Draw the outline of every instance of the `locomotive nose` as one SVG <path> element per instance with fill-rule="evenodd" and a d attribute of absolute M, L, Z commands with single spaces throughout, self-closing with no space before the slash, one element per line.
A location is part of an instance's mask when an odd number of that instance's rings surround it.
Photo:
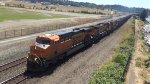
<path fill-rule="evenodd" d="M 27 61 L 27 71 L 39 71 L 37 70 L 41 71 L 38 69 L 42 69 L 42 67 L 44 67 L 42 60 L 38 57 L 32 54 L 33 55 L 29 54 Z"/>

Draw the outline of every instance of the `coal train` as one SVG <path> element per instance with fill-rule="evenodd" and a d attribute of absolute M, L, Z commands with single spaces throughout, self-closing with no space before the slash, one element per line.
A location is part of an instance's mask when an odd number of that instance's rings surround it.
<path fill-rule="evenodd" d="M 27 70 L 30 71 L 41 71 L 48 67 L 50 65 L 48 64 L 54 63 L 65 57 L 66 57 L 80 49 L 84 48 L 86 46 L 90 45 L 94 42 L 101 39 L 103 37 L 109 34 L 118 28 L 124 23 L 132 16 L 130 15 L 123 15 L 125 16 L 121 16 L 103 21 L 96 22 L 90 25 L 82 27 L 76 28 L 67 29 L 63 30 L 60 30 L 56 32 L 54 32 L 50 34 L 44 34 L 37 36 L 36 41 L 33 45 L 30 46 L 30 52 L 28 53 L 27 62 Z"/>

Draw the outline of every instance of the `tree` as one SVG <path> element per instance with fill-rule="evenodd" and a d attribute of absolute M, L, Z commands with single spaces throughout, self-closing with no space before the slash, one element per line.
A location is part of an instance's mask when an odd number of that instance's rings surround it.
<path fill-rule="evenodd" d="M 146 17 L 148 17 L 148 10 L 144 9 L 141 13 L 140 15 L 140 19 L 144 21 L 146 20 Z"/>

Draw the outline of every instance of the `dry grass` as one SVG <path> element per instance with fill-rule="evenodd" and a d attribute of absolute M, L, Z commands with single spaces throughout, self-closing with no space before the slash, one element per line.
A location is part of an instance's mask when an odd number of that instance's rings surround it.
<path fill-rule="evenodd" d="M 129 37 L 129 34 L 130 36 L 132 32 L 133 34 L 133 29 L 132 31 L 133 27 L 132 29 L 133 26 L 134 28 L 133 19 L 129 19 L 131 20 L 127 20 L 129 21 L 123 25 L 122 28 L 121 37 L 122 35 L 123 39 L 127 39 L 125 38 Z"/>
<path fill-rule="evenodd" d="M 135 69 L 136 74 L 138 78 L 137 77 L 137 81 L 150 81 L 150 72 L 149 68 L 145 68 L 144 61 L 148 59 L 148 56 L 150 56 L 150 54 L 145 51 L 143 47 L 144 44 L 142 39 L 140 38 L 142 37 L 141 34 L 142 36 L 141 31 L 141 26 L 145 24 L 144 22 L 140 20 L 136 20 L 135 27 L 136 28 L 135 32 L 136 32 L 138 37 L 137 38 L 137 45 L 135 47 L 135 51 L 136 55 L 134 61 L 135 59 L 135 66 L 137 66 Z M 137 83 L 139 84 L 142 82 Z M 138 66 L 139 65 L 141 66 Z"/>
<path fill-rule="evenodd" d="M 88 18 L 81 18 L 83 19 L 79 18 L 75 18 L 77 19 L 70 19 L 58 20 L 50 21 L 43 23 L 45 22 L 41 23 L 42 22 L 38 23 L 33 23 L 29 25 L 25 25 L 16 27 L 6 28 L 1 28 L 0 31 L 0 39 L 12 38 L 13 37 L 22 36 L 36 33 L 48 31 L 54 30 L 58 29 L 65 28 L 69 27 L 83 24 L 91 22 L 96 21 L 96 19 Z M 32 25 L 35 24 L 37 25 Z"/>
<path fill-rule="evenodd" d="M 40 9 L 45 10 L 55 11 L 68 12 L 75 12 L 82 13 L 80 12 L 85 11 L 91 13 L 98 12 L 96 13 L 107 14 L 111 14 L 111 11 L 109 10 L 103 10 L 94 8 L 80 7 L 69 6 L 55 5 L 51 5 L 47 6 L 37 3 L 36 4 L 32 3 L 27 3 L 16 1 L 12 1 L 14 2 L 7 2 L 6 4 L 7 6 L 16 7 L 20 7 L 20 6 L 25 8 L 34 9 L 38 9 L 42 10 Z"/>

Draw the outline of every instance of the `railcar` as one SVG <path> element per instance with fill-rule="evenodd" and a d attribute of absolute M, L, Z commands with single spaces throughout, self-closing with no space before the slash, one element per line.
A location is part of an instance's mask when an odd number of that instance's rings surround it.
<path fill-rule="evenodd" d="M 102 22 L 92 25 L 79 28 L 75 28 L 71 29 L 62 30 L 55 32 L 54 32 L 50 34 L 44 34 L 37 36 L 35 43 L 31 46 L 30 47 L 30 52 L 28 53 L 27 62 L 27 70 L 30 71 L 41 71 L 48 67 L 50 65 L 48 64 L 54 63 L 58 61 L 60 60 L 58 59 L 62 59 L 67 56 L 68 56 L 73 53 L 80 49 L 81 49 L 86 46 L 90 45 L 94 42 L 109 34 L 122 25 L 129 17 L 128 15 L 128 17 L 124 17 L 114 20 L 113 20 Z"/>

